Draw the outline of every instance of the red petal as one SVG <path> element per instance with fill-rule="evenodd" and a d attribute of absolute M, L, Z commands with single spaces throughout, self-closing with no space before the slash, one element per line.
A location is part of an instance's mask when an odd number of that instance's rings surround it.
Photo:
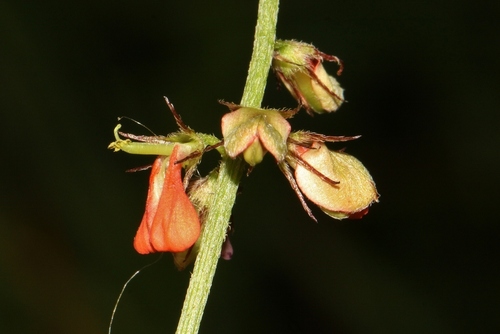
<path fill-rule="evenodd" d="M 165 175 L 162 192 L 154 218 L 149 232 L 150 242 L 155 251 L 170 252 L 180 252 L 189 248 L 195 243 L 199 236 L 200 232 L 200 221 L 196 210 L 186 194 L 182 183 L 181 174 L 182 165 L 174 163 L 179 159 L 178 154 L 179 147 L 177 144 L 173 149 Z"/>
<path fill-rule="evenodd" d="M 134 247 L 138 253 L 143 254 L 151 253 L 155 251 L 150 242 L 150 229 L 155 215 L 157 211 L 158 204 L 164 183 L 164 172 L 162 169 L 162 165 L 165 159 L 165 156 L 159 156 L 153 164 L 150 177 L 145 212 L 142 220 L 134 240 Z"/>
<path fill-rule="evenodd" d="M 358 212 L 349 215 L 348 219 L 360 219 L 368 213 L 369 209 L 369 207 L 366 208 Z"/>

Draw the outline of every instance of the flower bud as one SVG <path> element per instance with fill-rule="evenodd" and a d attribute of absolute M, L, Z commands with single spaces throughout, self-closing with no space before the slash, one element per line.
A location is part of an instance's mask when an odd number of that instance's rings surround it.
<path fill-rule="evenodd" d="M 223 116 L 221 125 L 224 139 L 224 146 L 228 155 L 232 158 L 234 158 L 243 152 L 243 157 L 248 164 L 254 166 L 262 161 L 264 154 L 268 151 L 274 156 L 277 161 L 281 161 L 285 158 L 287 151 L 286 141 L 291 130 L 291 126 L 285 119 L 285 112 L 273 109 L 261 109 L 246 107 L 242 107 L 231 104 L 227 104 L 233 111 Z"/>
<path fill-rule="evenodd" d="M 229 236 L 226 236 L 226 238 L 223 243 L 220 257 L 225 260 L 231 260 L 232 256 L 233 256 L 234 250 L 229 238 Z"/>
<path fill-rule="evenodd" d="M 375 185 L 367 169 L 355 158 L 343 152 L 330 151 L 324 143 L 314 142 L 311 148 L 307 149 L 296 150 L 303 163 L 298 162 L 295 167 L 295 178 L 298 186 L 303 194 L 310 200 L 317 205 L 328 215 L 336 219 L 353 218 L 360 218 L 368 212 L 368 207 L 379 198 Z"/>
<path fill-rule="evenodd" d="M 156 252 L 180 252 L 190 248 L 198 239 L 200 232 L 200 222 L 197 212 L 184 190 L 181 175 L 182 164 L 175 162 L 181 159 L 181 145 L 176 144 L 169 159 L 165 156 L 159 156 L 153 164 L 150 179 L 145 212 L 134 241 L 134 247 L 138 253 L 145 254 Z"/>
<path fill-rule="evenodd" d="M 344 100 L 343 95 L 343 89 L 334 77 L 328 75 L 322 64 L 323 60 L 338 62 L 340 68 L 337 73 L 339 76 L 342 71 L 342 64 L 339 58 L 322 53 L 312 45 L 292 40 L 277 40 L 275 44 L 272 65 L 273 70 L 281 81 L 299 103 L 306 108 L 307 112 L 312 114 L 312 111 L 320 114 L 326 112 L 333 112 L 337 110 Z"/>
<path fill-rule="evenodd" d="M 193 180 L 190 182 L 187 193 L 191 202 L 196 209 L 202 225 L 204 224 L 213 195 L 216 192 L 215 187 L 218 177 L 218 170 L 214 169 L 208 176 L 199 179 Z M 189 265 L 194 262 L 198 254 L 201 243 L 201 239 L 200 237 L 192 247 L 182 252 L 173 253 L 174 263 L 179 270 L 184 270 Z"/>

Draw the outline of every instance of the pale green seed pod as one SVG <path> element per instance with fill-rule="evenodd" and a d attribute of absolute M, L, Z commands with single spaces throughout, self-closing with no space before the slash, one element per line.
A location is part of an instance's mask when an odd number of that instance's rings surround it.
<path fill-rule="evenodd" d="M 342 73 L 342 64 L 339 58 L 322 53 L 313 46 L 309 44 L 290 40 L 277 40 L 275 44 L 272 67 L 277 76 L 282 82 L 292 95 L 309 113 L 314 112 L 318 113 L 333 112 L 337 110 L 344 100 L 343 89 L 334 77 L 328 75 L 322 64 L 323 60 L 332 61 L 337 62 L 340 66 L 338 74 Z"/>

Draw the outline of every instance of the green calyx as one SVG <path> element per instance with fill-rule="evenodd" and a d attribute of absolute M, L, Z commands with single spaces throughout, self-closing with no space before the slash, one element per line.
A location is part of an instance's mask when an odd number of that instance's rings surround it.
<path fill-rule="evenodd" d="M 222 119 L 222 131 L 224 138 L 224 142 L 225 150 L 232 159 L 241 154 L 247 163 L 253 166 L 261 162 L 265 153 L 269 152 L 274 156 L 277 161 L 281 161 L 285 158 L 287 151 L 286 141 L 291 130 L 291 126 L 285 119 L 289 114 L 280 110 L 243 107 L 231 104 L 227 104 L 233 111 L 225 115 Z"/>

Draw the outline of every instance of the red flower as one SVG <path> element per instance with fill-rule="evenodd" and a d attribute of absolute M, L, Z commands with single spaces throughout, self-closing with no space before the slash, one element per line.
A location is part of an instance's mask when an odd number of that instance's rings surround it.
<path fill-rule="evenodd" d="M 134 247 L 138 253 L 145 254 L 156 252 L 180 252 L 188 249 L 196 242 L 200 233 L 200 221 L 196 210 L 186 194 L 183 185 L 181 175 L 182 163 L 175 163 L 181 158 L 179 152 L 180 145 L 175 145 L 168 161 L 166 156 L 159 156 L 155 161 L 152 168 L 145 212 L 134 240 Z"/>

